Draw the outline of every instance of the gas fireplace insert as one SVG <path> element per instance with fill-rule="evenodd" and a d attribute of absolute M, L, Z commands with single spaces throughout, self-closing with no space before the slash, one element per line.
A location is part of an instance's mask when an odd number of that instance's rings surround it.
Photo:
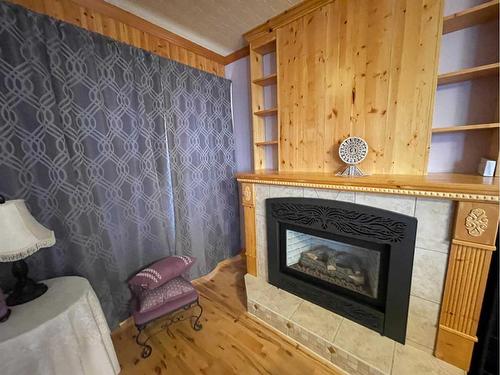
<path fill-rule="evenodd" d="M 330 310 L 404 344 L 405 338 L 417 222 L 416 218 L 389 211 L 347 202 L 305 198 L 275 198 L 266 200 L 269 282 L 274 285 Z"/>

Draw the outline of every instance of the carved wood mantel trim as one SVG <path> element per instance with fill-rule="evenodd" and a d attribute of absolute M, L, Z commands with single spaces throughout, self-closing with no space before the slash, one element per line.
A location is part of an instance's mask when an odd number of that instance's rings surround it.
<path fill-rule="evenodd" d="M 500 179 L 496 177 L 488 177 L 458 174 L 430 174 L 425 176 L 415 175 L 398 175 L 378 174 L 353 178 L 339 177 L 331 173 L 280 171 L 259 170 L 253 172 L 239 173 L 235 176 L 239 182 L 259 184 L 290 186 L 375 193 L 405 195 L 429 198 L 448 199 L 460 201 L 482 202 L 499 202 L 500 192 Z"/>
<path fill-rule="evenodd" d="M 247 267 L 247 272 L 253 276 L 257 276 L 256 251 L 256 240 L 255 217 L 255 196 L 254 185 L 250 183 L 240 183 L 241 199 L 241 203 L 243 207 L 244 219 L 245 243 L 245 252 Z"/>
<path fill-rule="evenodd" d="M 293 186 L 300 187 L 326 189 L 353 191 L 387 194 L 418 196 L 430 198 L 440 198 L 467 201 L 480 201 L 499 202 L 499 197 L 494 195 L 490 195 L 469 193 L 434 191 L 394 188 L 390 188 L 363 186 L 342 185 L 322 183 L 314 183 L 295 181 L 278 181 L 238 178 L 238 181 L 244 183 L 252 183 L 274 185 Z"/>
<path fill-rule="evenodd" d="M 438 331 L 435 356 L 465 370 L 469 370 L 474 344 L 478 340 L 476 336 L 487 279 L 491 261 L 492 251 L 496 250 L 495 243 L 497 233 L 499 213 L 499 208 L 497 204 L 493 204 L 473 202 L 459 202 L 457 210 L 453 238 L 451 246 Z"/>

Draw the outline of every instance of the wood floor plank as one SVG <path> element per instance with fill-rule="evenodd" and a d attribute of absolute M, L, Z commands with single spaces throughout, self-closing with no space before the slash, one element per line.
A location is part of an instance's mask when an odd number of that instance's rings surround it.
<path fill-rule="evenodd" d="M 194 283 L 200 295 L 200 301 L 204 309 L 202 318 L 203 330 L 195 332 L 187 320 L 170 326 L 173 338 L 164 330 L 152 338 L 150 342 L 154 353 L 147 359 L 141 359 L 140 349 L 135 343 L 136 328 L 131 324 L 125 325 L 113 332 L 113 340 L 122 370 L 121 375 L 147 375 L 202 374 L 206 375 L 237 374 L 241 375 L 282 374 L 293 375 L 312 374 L 317 375 L 330 374 L 339 374 L 334 369 L 306 352 L 298 345 L 288 340 L 283 336 L 263 325 L 246 313 L 246 296 L 243 277 L 246 272 L 244 260 L 238 257 L 226 262 L 210 277 L 198 279 Z M 163 321 L 157 321 L 147 329 L 151 332 L 158 331 Z"/>

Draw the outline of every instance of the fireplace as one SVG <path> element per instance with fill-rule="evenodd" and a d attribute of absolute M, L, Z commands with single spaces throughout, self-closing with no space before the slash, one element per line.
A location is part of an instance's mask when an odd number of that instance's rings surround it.
<path fill-rule="evenodd" d="M 405 340 L 417 220 L 411 217 L 394 212 L 347 202 L 305 198 L 275 198 L 266 200 L 268 243 L 268 260 L 269 282 L 277 287 L 288 291 L 404 344 Z"/>

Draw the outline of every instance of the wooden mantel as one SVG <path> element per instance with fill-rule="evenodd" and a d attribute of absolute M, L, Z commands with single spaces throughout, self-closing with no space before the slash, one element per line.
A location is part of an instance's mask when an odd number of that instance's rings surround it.
<path fill-rule="evenodd" d="M 378 193 L 409 195 L 442 198 L 464 201 L 476 201 L 499 202 L 499 178 L 457 174 L 431 174 L 423 176 L 413 175 L 373 175 L 361 177 L 340 177 L 330 173 L 294 172 L 261 171 L 242 173 L 236 175 L 238 181 L 244 183 L 282 185 L 369 192 Z"/>
<path fill-rule="evenodd" d="M 435 356 L 468 372 L 474 346 L 478 339 L 476 335 L 492 254 L 496 249 L 495 244 L 499 218 L 499 178 L 456 174 L 430 174 L 426 176 L 406 175 L 375 175 L 353 178 L 336 176 L 328 173 L 259 171 L 236 174 L 241 186 L 241 202 L 244 209 L 246 254 L 248 272 L 253 275 L 257 275 L 256 239 L 255 184 L 294 186 L 325 189 L 346 190 L 374 193 L 406 195 L 445 199 L 457 201 L 452 238 L 449 254 L 448 267 L 438 328 Z"/>

